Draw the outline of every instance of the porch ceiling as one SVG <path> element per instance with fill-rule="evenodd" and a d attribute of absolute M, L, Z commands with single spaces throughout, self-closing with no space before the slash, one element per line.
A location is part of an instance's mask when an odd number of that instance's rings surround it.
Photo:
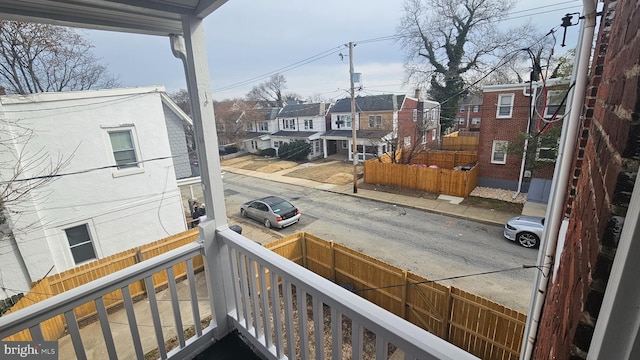
<path fill-rule="evenodd" d="M 19 0 L 0 0 L 0 19 L 28 22 L 48 23 L 56 25 L 134 33 L 165 36 L 172 34 L 182 34 L 182 16 L 192 16 L 198 18 L 205 18 L 228 0 Z"/>

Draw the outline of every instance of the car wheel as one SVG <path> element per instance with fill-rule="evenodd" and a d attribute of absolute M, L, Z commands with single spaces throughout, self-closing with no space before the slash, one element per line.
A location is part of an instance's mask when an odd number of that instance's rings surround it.
<path fill-rule="evenodd" d="M 271 228 L 271 223 L 269 219 L 265 219 L 264 222 L 264 226 L 267 228 Z"/>
<path fill-rule="evenodd" d="M 519 244 L 526 248 L 532 248 L 537 246 L 539 242 L 539 240 L 538 236 L 532 233 L 528 232 L 522 232 L 517 235 L 516 240 L 517 240 Z"/>
<path fill-rule="evenodd" d="M 241 209 L 240 212 L 241 216 L 243 217 L 247 217 L 247 214 L 245 209 Z"/>

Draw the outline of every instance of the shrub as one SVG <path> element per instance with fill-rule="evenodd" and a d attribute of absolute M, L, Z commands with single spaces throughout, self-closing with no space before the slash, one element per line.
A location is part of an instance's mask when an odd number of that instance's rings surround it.
<path fill-rule="evenodd" d="M 264 149 L 260 150 L 258 154 L 261 156 L 268 157 L 275 157 L 276 155 L 276 149 L 274 148 L 266 148 L 268 149 Z"/>
<path fill-rule="evenodd" d="M 284 143 L 280 146 L 278 150 L 278 157 L 284 160 L 299 161 L 306 160 L 308 155 L 311 151 L 311 145 L 303 140 L 297 140 L 290 143 Z"/>

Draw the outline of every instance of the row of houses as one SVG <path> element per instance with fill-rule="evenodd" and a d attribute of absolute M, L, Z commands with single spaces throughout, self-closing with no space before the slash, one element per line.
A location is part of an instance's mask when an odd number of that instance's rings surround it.
<path fill-rule="evenodd" d="M 396 146 L 414 146 L 418 141 L 418 147 L 427 148 L 436 146 L 439 132 L 440 105 L 436 102 L 422 99 L 420 92 L 416 90 L 415 97 L 391 94 L 355 97 L 356 119 L 352 119 L 351 98 L 340 99 L 335 103 L 300 103 L 286 104 L 282 107 L 268 107 L 263 104 L 247 102 L 239 100 L 215 104 L 218 133 L 221 144 L 239 144 L 242 149 L 252 153 L 271 148 L 278 149 L 281 144 L 301 140 L 309 143 L 311 149 L 309 159 L 327 157 L 338 154 L 353 160 L 353 127 L 356 131 L 357 155 L 359 160 L 370 158 L 390 151 Z"/>

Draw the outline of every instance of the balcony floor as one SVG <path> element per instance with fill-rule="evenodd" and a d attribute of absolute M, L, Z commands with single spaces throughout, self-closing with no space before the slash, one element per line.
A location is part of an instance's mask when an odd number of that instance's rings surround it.
<path fill-rule="evenodd" d="M 213 360 L 211 359 L 220 360 L 234 359 L 253 360 L 261 360 L 262 358 L 255 354 L 248 345 L 243 342 L 238 333 L 234 331 L 217 342 L 194 358 L 197 360 Z"/>

